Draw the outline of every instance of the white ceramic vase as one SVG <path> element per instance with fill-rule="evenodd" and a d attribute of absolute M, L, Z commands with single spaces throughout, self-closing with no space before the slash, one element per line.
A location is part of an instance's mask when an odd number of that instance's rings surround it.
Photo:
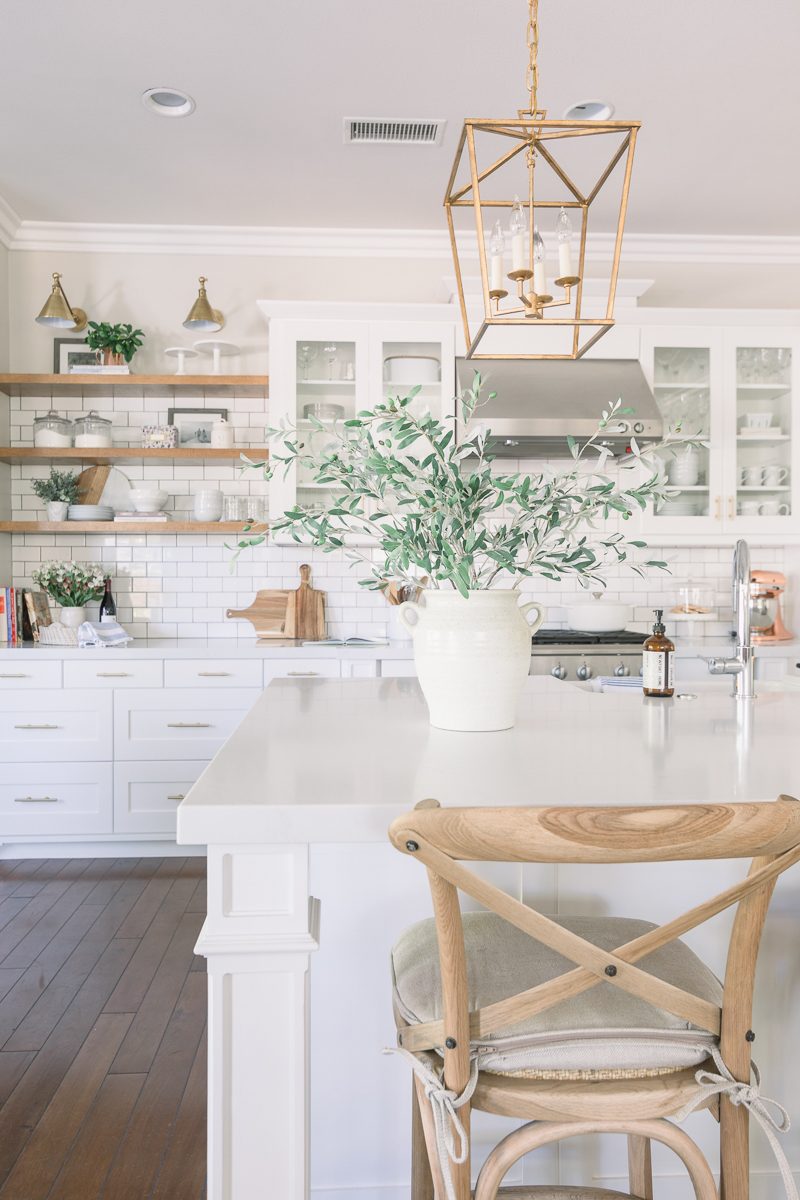
<path fill-rule="evenodd" d="M 67 502 L 59 501 L 48 501 L 46 505 L 47 521 L 62 522 L 67 520 L 68 510 L 69 506 Z"/>
<path fill-rule="evenodd" d="M 514 726 L 518 700 L 530 667 L 531 637 L 544 619 L 544 610 L 536 603 L 519 604 L 519 594 L 513 590 L 471 591 L 466 599 L 454 591 L 426 591 L 423 603 L 407 602 L 398 607 L 398 615 L 413 635 L 415 661 L 420 684 L 428 705 L 431 724 L 437 728 L 461 731 L 497 731 Z M 535 612 L 535 619 L 528 621 L 529 613 Z"/>
<path fill-rule="evenodd" d="M 60 622 L 68 628 L 77 630 L 78 626 L 86 620 L 86 611 L 84 606 L 75 606 L 73 607 L 62 607 L 60 611 L 59 618 Z"/>

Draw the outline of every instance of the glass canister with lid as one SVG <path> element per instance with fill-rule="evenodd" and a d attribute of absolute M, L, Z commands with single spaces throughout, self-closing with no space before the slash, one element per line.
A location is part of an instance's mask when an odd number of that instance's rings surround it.
<path fill-rule="evenodd" d="M 92 410 L 74 421 L 75 447 L 96 448 L 112 447 L 112 422 L 98 415 L 96 411 Z"/>
<path fill-rule="evenodd" d="M 73 423 L 69 418 L 62 416 L 52 409 L 45 415 L 34 419 L 33 426 L 33 442 L 35 447 L 50 448 L 64 448 L 72 446 L 73 436 Z"/>

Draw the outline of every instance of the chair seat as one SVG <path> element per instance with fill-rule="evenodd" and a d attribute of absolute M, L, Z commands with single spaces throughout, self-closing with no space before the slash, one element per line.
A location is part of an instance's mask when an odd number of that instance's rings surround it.
<path fill-rule="evenodd" d="M 702 1063 L 718 1040 L 714 1035 L 605 981 L 572 998 L 500 1032 L 472 1042 L 481 1071 L 543 1079 L 618 1079 L 666 1074 Z M 470 1012 L 531 989 L 572 969 L 575 964 L 489 911 L 463 914 Z M 394 1000 L 397 1014 L 404 1023 L 413 1024 L 442 1019 L 441 984 L 435 922 L 427 919 L 406 930 L 392 950 Z M 639 960 L 638 967 L 717 1006 L 722 1002 L 722 985 L 708 967 L 682 941 L 676 940 Z M 656 927 L 652 923 L 626 918 L 557 917 L 557 924 L 609 952 Z"/>

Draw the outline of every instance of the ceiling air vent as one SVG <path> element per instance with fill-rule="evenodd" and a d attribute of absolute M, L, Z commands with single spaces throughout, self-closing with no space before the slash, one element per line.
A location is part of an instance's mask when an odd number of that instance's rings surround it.
<path fill-rule="evenodd" d="M 374 119 L 362 119 L 344 118 L 344 139 L 346 143 L 371 144 L 428 145 L 440 145 L 446 124 L 446 120 Z"/>

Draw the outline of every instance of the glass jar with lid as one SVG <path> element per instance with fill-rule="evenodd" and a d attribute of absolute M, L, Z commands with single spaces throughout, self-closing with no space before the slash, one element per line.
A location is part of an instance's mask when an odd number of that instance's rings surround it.
<path fill-rule="evenodd" d="M 51 409 L 46 415 L 36 418 L 33 423 L 34 430 L 33 441 L 35 447 L 48 448 L 64 448 L 72 446 L 73 432 L 73 423 L 69 418 L 62 416 Z"/>
<path fill-rule="evenodd" d="M 85 415 L 77 418 L 74 423 L 75 437 L 75 447 L 99 448 L 112 447 L 112 422 L 100 416 L 93 410 Z"/>

